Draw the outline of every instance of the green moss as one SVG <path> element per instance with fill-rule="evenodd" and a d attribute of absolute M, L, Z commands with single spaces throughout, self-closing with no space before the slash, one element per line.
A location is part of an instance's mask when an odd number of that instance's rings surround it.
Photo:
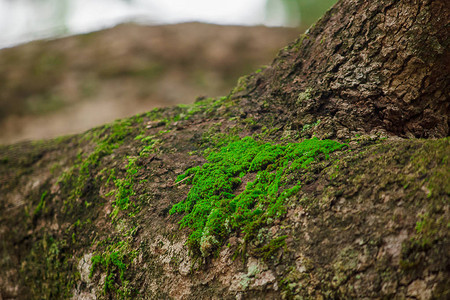
<path fill-rule="evenodd" d="M 77 273 L 70 270 L 70 259 L 67 253 L 67 243 L 63 240 L 58 240 L 46 233 L 31 244 L 31 250 L 27 256 L 23 258 L 23 262 L 20 268 L 21 276 L 24 281 L 21 285 L 29 289 L 30 299 L 64 299 L 72 297 L 71 292 L 75 285 L 74 283 L 79 275 Z"/>
<path fill-rule="evenodd" d="M 311 128 L 316 127 L 320 124 L 320 119 L 315 122 L 311 124 L 307 124 L 303 125 L 302 130 L 302 132 L 304 132 L 311 129 Z"/>
<path fill-rule="evenodd" d="M 306 140 L 301 143 L 292 143 L 281 145 L 259 142 L 249 137 L 241 139 L 236 139 L 228 144 L 220 147 L 217 151 L 211 151 L 207 158 L 208 162 L 203 165 L 189 169 L 176 179 L 193 185 L 185 200 L 173 206 L 170 213 L 186 213 L 180 222 L 181 228 L 188 227 L 193 230 L 188 239 L 188 244 L 194 254 L 207 256 L 214 250 L 220 247 L 229 234 L 234 231 L 242 232 L 246 241 L 252 239 L 259 228 L 265 224 L 270 219 L 281 217 L 285 213 L 284 202 L 301 188 L 301 183 L 294 181 L 294 174 L 298 169 L 305 168 L 319 157 L 327 157 L 330 152 L 341 149 L 344 145 L 334 141 L 313 139 Z M 246 186 L 240 193 L 236 192 L 239 186 L 243 185 L 243 180 Z M 254 174 L 254 180 L 250 181 L 245 177 L 249 174 Z"/>
<path fill-rule="evenodd" d="M 97 201 L 101 199 L 97 194 L 99 185 L 104 184 L 107 188 L 112 182 L 114 189 L 110 195 L 114 195 L 113 208 L 111 215 L 112 221 L 117 221 L 118 213 L 133 208 L 129 215 L 135 212 L 137 208 L 132 198 L 135 194 L 134 187 L 140 167 L 136 163 L 138 157 L 130 156 L 126 157 L 125 173 L 114 169 L 106 169 L 98 170 L 103 158 L 118 153 L 118 158 L 122 157 L 117 150 L 127 139 L 131 139 L 140 129 L 142 118 L 138 116 L 125 120 L 120 120 L 100 128 L 91 131 L 85 135 L 84 139 L 94 143 L 94 148 L 89 152 L 80 151 L 74 164 L 71 168 L 59 177 L 60 186 L 68 196 L 65 200 L 64 211 L 68 216 L 87 217 L 81 214 L 80 206 L 75 206 L 79 198 L 83 200 L 84 214 L 91 205 L 100 205 Z M 120 234 L 117 238 L 117 242 L 111 245 L 108 239 L 102 241 L 103 245 L 98 248 L 103 248 L 93 259 L 93 266 L 91 273 L 98 269 L 106 271 L 105 292 L 113 292 L 125 299 L 133 293 L 129 290 L 125 273 L 137 252 L 130 250 L 130 236 Z M 71 227 L 74 232 L 67 232 L 67 243 L 78 244 L 85 239 L 80 235 L 76 234 L 75 229 L 82 225 L 81 221 L 77 220 Z M 45 207 L 46 193 L 41 196 L 41 201 L 36 209 L 36 213 Z M 153 140 L 144 137 L 138 138 L 146 143 Z"/>
<path fill-rule="evenodd" d="M 98 167 L 102 158 L 112 154 L 134 130 L 133 125 L 133 121 L 138 122 L 142 122 L 141 118 L 138 117 L 134 119 L 119 120 L 105 126 L 84 136 L 84 139 L 88 139 L 95 142 L 96 140 L 96 145 L 92 152 L 89 153 L 79 152 L 77 160 L 73 166 L 59 177 L 58 181 L 66 188 L 71 188 L 68 192 L 69 197 L 65 201 L 66 205 L 70 208 L 72 200 L 82 197 L 86 190 L 86 185 L 96 177 L 92 175 L 94 169 Z"/>
<path fill-rule="evenodd" d="M 254 254 L 255 253 L 257 257 L 260 257 L 266 260 L 270 259 L 278 250 L 280 248 L 285 246 L 285 239 L 288 237 L 285 235 L 272 239 L 268 244 L 254 250 Z"/>
<path fill-rule="evenodd" d="M 152 121 L 161 120 L 163 115 L 163 109 L 161 108 L 156 108 L 146 113 L 146 116 Z"/>
<path fill-rule="evenodd" d="M 35 208 L 34 213 L 36 216 L 45 206 L 45 199 L 48 193 L 47 189 L 46 191 L 43 192 L 41 196 L 40 201 L 37 207 Z"/>
<path fill-rule="evenodd" d="M 448 239 L 447 233 L 449 224 L 448 219 L 444 216 L 437 218 L 434 215 L 432 218 L 430 213 L 426 213 L 420 216 L 420 218 L 416 223 L 415 229 L 416 233 L 410 239 L 403 243 L 402 248 L 402 257 L 400 264 L 403 270 L 415 272 L 419 269 L 424 267 L 428 261 L 435 259 L 440 259 L 443 253 L 433 253 L 439 247 L 435 247 L 436 244 L 447 243 Z"/>
<path fill-rule="evenodd" d="M 115 189 L 104 196 L 109 196 L 114 195 L 113 210 L 110 215 L 112 223 L 116 223 L 119 234 L 116 234 L 115 242 L 111 244 L 111 239 L 107 238 L 97 244 L 99 250 L 96 255 L 92 257 L 92 266 L 90 276 L 93 276 L 95 272 L 100 271 L 105 274 L 105 281 L 104 290 L 105 294 L 112 293 L 116 294 L 119 298 L 130 298 L 136 293 L 130 289 L 127 271 L 137 254 L 137 250 L 132 250 L 131 244 L 133 237 L 136 232 L 136 227 L 129 228 L 127 224 L 139 209 L 139 207 L 133 199 L 136 194 L 135 187 L 136 183 L 145 181 L 145 179 L 138 180 L 138 175 L 141 167 L 137 165 L 137 161 L 140 157 L 144 157 L 155 150 L 155 147 L 161 140 L 154 138 L 160 134 L 149 136 L 139 134 L 133 139 L 142 143 L 138 156 L 127 156 L 126 161 L 125 172 L 120 172 L 116 169 L 103 169 L 98 174 L 107 188 L 112 183 Z M 116 147 L 120 145 L 124 138 L 131 134 L 125 132 L 132 129 L 125 125 L 125 128 L 113 126 L 109 128 L 110 132 L 106 133 L 105 137 L 101 139 L 93 153 L 88 158 L 88 159 L 102 148 L 110 149 L 112 153 Z M 127 216 L 122 214 L 119 220 L 119 212 L 131 210 Z"/>
<path fill-rule="evenodd" d="M 423 148 L 412 157 L 412 163 L 417 173 L 423 175 L 428 173 L 428 170 L 434 170 L 431 174 L 423 179 L 422 183 L 428 190 L 427 197 L 438 198 L 443 201 L 435 201 L 434 204 L 439 205 L 449 205 L 450 187 L 450 176 L 448 176 L 450 166 L 450 162 L 448 159 L 448 154 L 450 150 L 450 138 L 444 138 L 424 143 Z"/>
<path fill-rule="evenodd" d="M 115 193 L 115 200 L 113 203 L 114 209 L 112 213 L 113 218 L 115 218 L 120 210 L 126 210 L 132 205 L 134 206 L 131 201 L 131 196 L 135 195 L 133 188 L 136 174 L 140 168 L 136 164 L 137 157 L 127 157 L 128 161 L 126 168 L 126 174 L 124 178 L 115 178 L 114 174 L 112 177 L 113 181 L 116 188 Z M 110 177 L 108 180 L 112 179 Z"/>
<path fill-rule="evenodd" d="M 128 287 L 129 281 L 125 275 L 125 271 L 129 268 L 129 264 L 133 261 L 137 254 L 137 250 L 132 250 L 127 239 L 107 246 L 105 250 L 99 254 L 93 256 L 91 260 L 92 264 L 90 272 L 90 276 L 91 278 L 98 269 L 102 269 L 106 274 L 104 286 L 104 292 L 106 293 L 110 291 L 115 292 L 122 298 L 127 298 L 131 296 L 132 292 Z"/>
<path fill-rule="evenodd" d="M 180 104 L 169 111 L 163 111 L 165 109 L 157 108 L 147 113 L 146 116 L 150 118 L 153 121 L 159 121 L 159 125 L 164 125 L 169 128 L 173 123 L 182 120 L 187 120 L 191 118 L 196 115 L 202 115 L 202 117 L 210 116 L 217 112 L 218 108 L 224 105 L 231 105 L 228 97 L 221 97 L 219 98 L 199 98 L 193 103 L 188 105 L 184 104 Z"/>
<path fill-rule="evenodd" d="M 222 98 L 210 98 L 200 99 L 198 100 L 194 103 L 185 107 L 186 109 L 186 116 L 183 118 L 187 119 L 191 117 L 193 115 L 197 114 L 201 112 L 208 114 L 215 112 L 219 107 L 223 105 L 226 100 L 229 98 L 225 97 L 220 97 Z"/>
<path fill-rule="evenodd" d="M 233 95 L 240 92 L 244 91 L 247 87 L 249 82 L 252 77 L 250 75 L 246 75 L 239 78 L 236 86 L 231 93 L 231 95 Z"/>

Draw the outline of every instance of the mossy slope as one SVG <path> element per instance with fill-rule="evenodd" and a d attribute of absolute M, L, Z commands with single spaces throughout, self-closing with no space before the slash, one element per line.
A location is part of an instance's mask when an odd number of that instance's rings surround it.
<path fill-rule="evenodd" d="M 90 131 L 83 135 L 32 144 L 20 144 L 1 148 L 2 210 L 9 213 L 1 215 L 3 268 L 8 274 L 2 282 L 2 295 L 23 298 L 57 298 L 93 296 L 100 298 L 178 298 L 182 296 L 198 298 L 272 295 L 276 297 L 347 297 L 404 296 L 417 294 L 417 286 L 438 298 L 447 295 L 449 200 L 448 164 L 449 140 L 396 140 L 361 137 L 342 143 L 327 140 L 298 138 L 297 134 L 276 127 L 256 126 L 247 115 L 240 116 L 231 98 L 203 100 L 192 106 L 155 111 Z"/>

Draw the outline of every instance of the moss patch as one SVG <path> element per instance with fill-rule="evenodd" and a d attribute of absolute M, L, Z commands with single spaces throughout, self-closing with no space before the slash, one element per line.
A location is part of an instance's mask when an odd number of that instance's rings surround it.
<path fill-rule="evenodd" d="M 92 257 L 92 266 L 90 272 L 90 277 L 92 277 L 95 271 L 100 267 L 106 274 L 104 285 L 104 292 L 112 291 L 117 293 L 122 298 L 126 298 L 131 296 L 133 292 L 129 287 L 129 281 L 126 277 L 126 270 L 128 269 L 129 265 L 137 255 L 137 250 L 132 250 L 128 240 L 122 240 L 106 247 L 105 251 Z"/>
<path fill-rule="evenodd" d="M 285 213 L 284 202 L 301 188 L 301 183 L 295 181 L 295 170 L 308 168 L 309 164 L 321 157 L 327 159 L 329 153 L 342 148 L 344 144 L 329 140 L 319 140 L 315 138 L 298 143 L 291 143 L 284 145 L 258 142 L 249 136 L 232 142 L 216 151 L 212 151 L 207 158 L 208 162 L 203 165 L 189 169 L 182 175 L 177 178 L 178 183 L 183 180 L 193 185 L 185 200 L 173 206 L 170 213 L 182 213 L 186 214 L 180 222 L 181 228 L 188 227 L 193 230 L 189 237 L 187 242 L 194 254 L 206 256 L 218 249 L 231 232 L 235 231 L 243 233 L 246 242 L 254 237 L 255 233 L 263 224 L 270 223 L 275 218 L 279 218 Z M 242 184 L 245 176 L 253 173 L 256 180 L 248 181 L 242 192 L 236 192 Z"/>
<path fill-rule="evenodd" d="M 75 272 L 69 272 L 67 271 L 71 266 L 70 260 L 67 255 L 68 250 L 69 251 L 67 243 L 63 240 L 57 240 L 52 236 L 45 234 L 41 239 L 33 243 L 30 253 L 24 259 L 20 269 L 24 281 L 30 293 L 32 299 L 53 299 L 70 298 L 74 282 L 78 279 L 79 274 Z"/>

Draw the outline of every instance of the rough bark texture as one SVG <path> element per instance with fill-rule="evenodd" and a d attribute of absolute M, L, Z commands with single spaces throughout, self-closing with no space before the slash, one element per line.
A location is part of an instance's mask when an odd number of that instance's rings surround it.
<path fill-rule="evenodd" d="M 448 99 L 447 59 L 448 55 L 448 4 L 444 1 L 341 1 L 307 34 L 281 52 L 270 67 L 242 79 L 227 98 L 201 100 L 191 106 L 159 110 L 91 130 L 84 134 L 47 142 L 25 143 L 0 148 L 0 232 L 1 236 L 0 293 L 2 298 L 36 299 L 40 298 L 107 299 L 112 298 L 173 299 L 297 299 L 376 298 L 447 299 L 450 294 L 449 176 Z M 219 150 L 237 137 L 251 136 L 260 142 L 281 143 L 302 141 L 313 135 L 347 141 L 346 148 L 318 158 L 307 168 L 289 175 L 302 186 L 284 200 L 280 215 L 257 223 L 249 236 L 238 230 L 231 230 L 224 241 L 211 255 L 192 255 L 185 243 L 192 230 L 178 226 L 182 215 L 168 213 L 172 206 L 187 197 L 192 181 L 175 182 L 176 176 L 188 169 L 206 162 L 204 153 Z M 258 175 L 249 172 L 234 189 L 238 194 Z M 126 198 L 130 204 L 119 209 L 119 202 Z M 442 137 L 427 140 L 412 137 Z"/>
<path fill-rule="evenodd" d="M 251 87 L 250 98 L 262 98 L 269 102 L 275 101 L 288 111 L 285 118 L 303 120 L 311 115 L 326 122 L 325 135 L 342 137 L 359 133 L 384 133 L 412 137 L 443 137 L 449 134 L 449 78 L 450 63 L 449 58 L 450 5 L 448 1 L 418 1 L 342 1 L 328 12 L 320 21 L 294 43 L 282 50 L 271 67 L 247 84 Z"/>

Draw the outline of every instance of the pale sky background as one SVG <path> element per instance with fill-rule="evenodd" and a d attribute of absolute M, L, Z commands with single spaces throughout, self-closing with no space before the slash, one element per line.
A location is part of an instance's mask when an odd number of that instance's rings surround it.
<path fill-rule="evenodd" d="M 265 14 L 266 0 L 136 0 L 132 1 L 116 0 L 0 0 L 0 48 L 6 47 L 36 39 L 98 30 L 128 21 L 136 21 L 147 24 L 159 24 L 195 21 L 220 24 L 282 26 L 284 21 L 281 7 L 279 16 L 272 15 L 270 21 Z"/>

